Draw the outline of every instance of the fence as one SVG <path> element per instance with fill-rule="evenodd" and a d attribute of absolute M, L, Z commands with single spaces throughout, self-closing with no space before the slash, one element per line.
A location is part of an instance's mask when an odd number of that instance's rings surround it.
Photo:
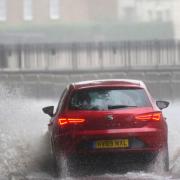
<path fill-rule="evenodd" d="M 128 69 L 139 68 L 157 68 L 175 66 L 180 66 L 180 42 L 172 40 L 155 40 L 153 41 L 139 41 L 105 42 L 77 43 L 47 44 L 10 44 L 12 45 L 4 44 L 0 44 L 0 69 L 3 70 L 52 70 L 64 71 L 67 70 L 73 71 L 82 70 L 94 70 L 115 69 L 119 69 L 124 68 Z"/>

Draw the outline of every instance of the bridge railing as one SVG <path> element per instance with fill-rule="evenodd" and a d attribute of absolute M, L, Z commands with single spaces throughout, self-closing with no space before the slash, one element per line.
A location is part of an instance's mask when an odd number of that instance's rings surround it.
<path fill-rule="evenodd" d="M 61 71 L 68 70 L 72 71 L 83 70 L 92 70 L 115 69 L 119 69 L 124 68 L 130 69 L 137 68 L 155 68 L 168 67 L 172 66 L 175 67 L 180 66 L 180 42 L 173 40 L 154 40 L 152 41 L 137 41 L 107 42 L 73 43 L 39 44 L 10 44 L 12 45 L 4 44 L 0 44 L 0 70 L 24 70 L 22 71 L 31 70 L 56 70 Z"/>

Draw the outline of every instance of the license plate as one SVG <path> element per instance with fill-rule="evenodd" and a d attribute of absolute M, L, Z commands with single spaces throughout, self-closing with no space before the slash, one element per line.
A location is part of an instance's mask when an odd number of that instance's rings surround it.
<path fill-rule="evenodd" d="M 99 140 L 95 142 L 95 148 L 97 149 L 112 148 L 128 148 L 129 146 L 129 140 L 127 139 L 119 139 L 115 140 Z"/>

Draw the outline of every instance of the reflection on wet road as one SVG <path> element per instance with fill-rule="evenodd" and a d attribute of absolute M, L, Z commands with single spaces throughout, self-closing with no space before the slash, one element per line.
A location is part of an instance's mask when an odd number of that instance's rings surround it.
<path fill-rule="evenodd" d="M 6 88 L 1 87 L 0 97 L 1 101 L 0 106 L 0 121 L 1 125 L 0 132 L 0 179 L 25 180 L 46 180 L 55 179 L 52 175 L 51 163 L 46 141 L 44 137 L 47 129 L 48 117 L 42 113 L 41 108 L 47 105 L 56 105 L 57 102 L 52 102 L 48 100 L 29 99 L 22 96 L 20 90 L 16 89 L 13 93 Z M 168 174 L 146 173 L 142 171 L 131 172 L 131 170 L 127 172 L 119 174 L 101 170 L 101 174 L 92 173 L 90 172 L 84 176 L 74 177 L 68 177 L 68 175 L 62 179 L 73 180 L 111 180 L 109 179 L 118 180 L 159 180 L 180 179 L 180 145 L 179 141 L 180 137 L 179 108 L 180 103 L 176 102 L 172 102 L 171 106 L 163 112 L 166 116 L 169 127 L 169 141 L 170 163 L 171 170 Z M 99 167 L 94 167 L 98 170 Z"/>

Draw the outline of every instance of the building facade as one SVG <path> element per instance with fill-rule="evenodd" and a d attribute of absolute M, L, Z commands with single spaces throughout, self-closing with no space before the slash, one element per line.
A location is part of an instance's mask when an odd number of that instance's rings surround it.
<path fill-rule="evenodd" d="M 0 0 L 0 26 L 4 26 L 4 25 L 9 27 L 14 26 L 20 27 L 22 25 L 41 25 L 45 26 L 54 25 L 72 25 L 77 24 L 79 25 L 97 22 L 105 22 L 109 26 L 113 23 L 137 24 L 140 23 L 145 25 L 153 22 L 161 24 L 165 23 L 170 22 L 174 24 L 175 36 L 180 38 L 180 24 L 178 20 L 180 16 L 179 10 L 180 4 L 180 0 Z M 99 31 L 102 32 L 105 28 Z M 155 26 L 154 29 L 158 29 Z"/>
<path fill-rule="evenodd" d="M 165 22 L 167 21 L 171 21 L 173 20 L 174 4 L 177 1 L 173 0 L 169 1 L 169 0 L 128 0 L 118 0 L 118 15 L 120 20 L 125 20 L 142 22 L 161 21 Z"/>
<path fill-rule="evenodd" d="M 97 20 L 108 19 L 114 19 L 117 17 L 117 13 L 116 9 L 117 5 L 117 0 L 75 0 L 77 1 L 71 0 L 0 0 L 0 22 L 5 24 L 16 25 L 24 23 L 41 24 L 45 24 L 53 22 L 60 22 L 58 23 L 65 22 L 65 23 L 72 22 L 84 22 Z"/>
<path fill-rule="evenodd" d="M 29 22 L 37 24 L 44 24 L 49 23 L 54 21 L 59 22 L 75 22 L 94 21 L 101 20 L 105 21 L 110 20 L 122 20 L 146 22 L 153 21 L 173 21 L 178 11 L 177 3 L 178 5 L 180 0 L 75 0 L 77 1 L 71 0 L 0 0 L 0 23 L 15 24 Z"/>
<path fill-rule="evenodd" d="M 180 5 L 180 1 L 178 0 L 118 0 L 118 18 L 120 21 L 140 23 L 149 23 L 153 22 L 158 23 L 165 23 L 169 22 L 173 24 L 174 34 L 174 38 L 179 39 L 180 39 L 180 21 L 179 23 L 180 13 L 179 9 Z"/>

